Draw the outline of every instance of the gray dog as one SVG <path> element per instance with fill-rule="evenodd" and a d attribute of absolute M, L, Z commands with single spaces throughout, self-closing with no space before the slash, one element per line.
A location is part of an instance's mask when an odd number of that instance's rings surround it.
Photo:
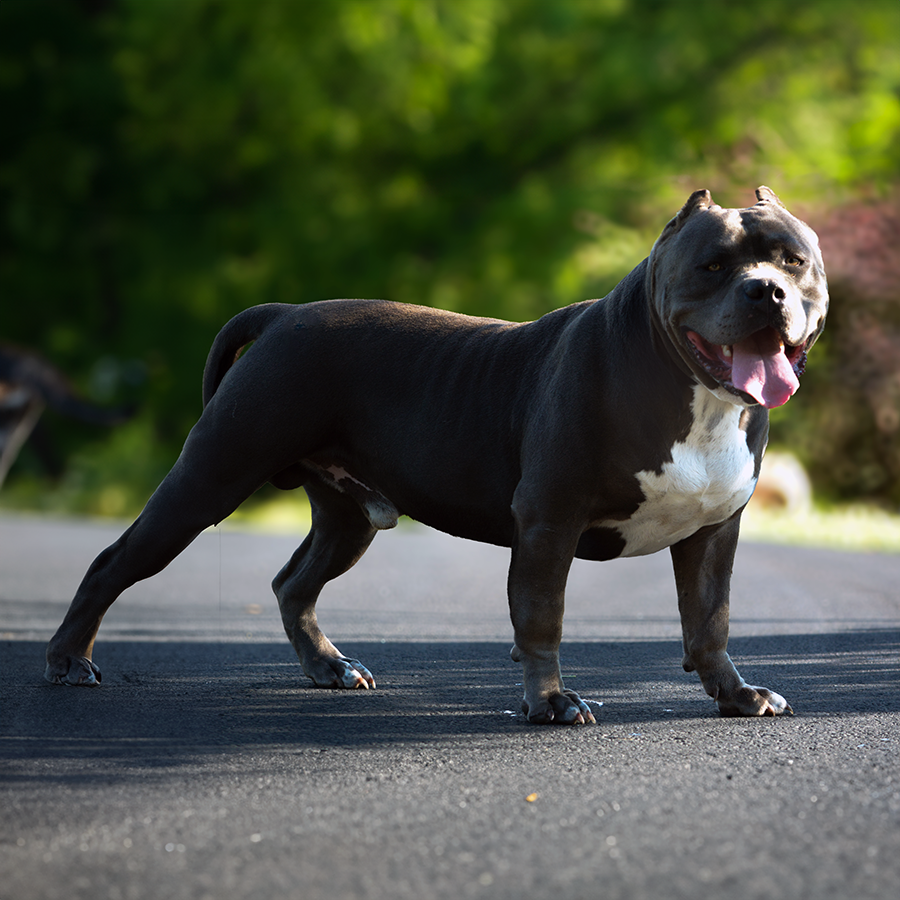
<path fill-rule="evenodd" d="M 285 629 L 305 672 L 319 687 L 374 688 L 374 678 L 360 662 L 343 656 L 318 627 L 314 605 L 323 586 L 358 562 L 378 530 L 393 527 L 401 513 L 454 535 L 512 548 L 507 591 L 515 638 L 512 657 L 524 665 L 524 712 L 530 722 L 574 724 L 595 721 L 585 701 L 563 685 L 559 664 L 565 585 L 573 557 L 601 560 L 671 550 L 683 631 L 684 669 L 696 672 L 723 715 L 777 715 L 791 709 L 778 693 L 744 683 L 727 653 L 730 578 L 742 510 L 753 492 L 767 439 L 768 409 L 784 404 L 797 388 L 808 350 L 823 328 L 829 298 L 815 233 L 786 210 L 772 191 L 761 186 L 755 206 L 740 210 L 715 207 L 708 191 L 695 192 L 658 238 L 649 256 L 604 299 L 561 308 L 532 323 L 517 324 L 380 301 L 329 301 L 298 305 L 269 304 L 248 309 L 227 323 L 212 345 L 204 375 L 204 410 L 176 463 L 134 524 L 93 562 L 48 650 L 46 678 L 58 684 L 91 685 L 101 680 L 91 652 L 103 615 L 125 588 L 160 571 L 204 529 L 220 521 L 266 481 L 286 490 L 304 486 L 312 507 L 312 530 L 273 583 Z"/>

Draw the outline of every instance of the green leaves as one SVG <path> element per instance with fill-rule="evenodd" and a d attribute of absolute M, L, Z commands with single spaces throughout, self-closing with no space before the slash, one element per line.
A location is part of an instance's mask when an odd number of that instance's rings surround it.
<path fill-rule="evenodd" d="M 152 374 L 145 413 L 177 443 L 196 414 L 199 376 L 209 343 L 220 325 L 241 308 L 264 301 L 302 302 L 329 296 L 381 296 L 512 318 L 530 318 L 558 305 L 603 294 L 645 255 L 660 228 L 694 188 L 708 187 L 726 205 L 751 203 L 755 185 L 770 182 L 792 208 L 822 206 L 862 188 L 881 190 L 895 181 L 900 163 L 900 9 L 895 0 L 807 0 L 788 7 L 776 0 L 737 4 L 698 0 L 689 5 L 655 0 L 344 0 L 227 2 L 223 0 L 9 0 L 0 4 L 0 98 L 9 127 L 0 156 L 0 290 L 3 301 L 2 337 L 42 349 L 85 384 L 94 359 L 110 353 L 143 360 Z"/>

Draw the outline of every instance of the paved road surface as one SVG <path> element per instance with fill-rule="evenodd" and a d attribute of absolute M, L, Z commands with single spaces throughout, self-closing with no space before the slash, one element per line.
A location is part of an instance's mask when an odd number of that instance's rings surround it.
<path fill-rule="evenodd" d="M 519 671 L 507 656 L 512 637 L 503 597 L 507 552 L 407 526 L 378 537 L 361 565 L 329 588 L 320 605 L 323 627 L 343 650 L 362 659 L 377 677 L 377 691 L 338 693 L 308 688 L 283 634 L 268 584 L 297 541 L 221 530 L 205 534 L 163 574 L 128 591 L 107 616 L 94 654 L 105 675 L 101 689 L 56 688 L 41 681 L 43 649 L 87 565 L 119 532 L 103 524 L 55 522 L 5 515 L 0 524 L 0 900 L 243 898 L 442 900 L 446 898 L 731 898 L 886 898 L 898 896 L 900 879 L 900 559 L 743 544 L 735 567 L 731 650 L 746 678 L 783 692 L 797 712 L 793 718 L 721 720 L 694 676 L 681 672 L 673 583 L 667 554 L 604 564 L 577 563 L 570 581 L 563 661 L 568 681 L 595 704 L 598 726 L 572 729 L 528 727 L 517 714 Z"/>

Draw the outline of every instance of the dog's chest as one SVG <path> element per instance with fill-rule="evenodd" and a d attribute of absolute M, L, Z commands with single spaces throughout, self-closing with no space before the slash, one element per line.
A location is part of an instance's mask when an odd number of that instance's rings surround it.
<path fill-rule="evenodd" d="M 671 448 L 671 460 L 662 465 L 662 471 L 639 471 L 636 475 L 645 498 L 631 517 L 624 521 L 605 521 L 597 524 L 617 530 L 626 542 L 621 556 L 635 556 L 653 553 L 686 538 L 703 527 L 725 521 L 749 500 L 756 483 L 754 458 L 747 444 L 746 432 L 739 427 L 742 408 L 714 396 L 699 384 L 694 389 L 692 408 L 694 420 L 690 431 L 684 440 L 675 442 Z"/>

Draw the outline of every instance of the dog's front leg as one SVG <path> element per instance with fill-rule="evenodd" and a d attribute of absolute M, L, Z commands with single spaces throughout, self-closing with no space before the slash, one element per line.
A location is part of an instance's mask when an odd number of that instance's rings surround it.
<path fill-rule="evenodd" d="M 508 584 L 510 610 L 516 642 L 510 656 L 523 665 L 524 683 L 523 711 L 530 722 L 540 724 L 577 724 L 594 723 L 595 719 L 584 701 L 573 691 L 565 690 L 559 666 L 559 650 L 562 634 L 565 584 L 579 535 L 545 524 L 534 524 L 524 527 L 517 516 L 517 534 L 513 549 Z"/>
<path fill-rule="evenodd" d="M 729 597 L 732 568 L 739 532 L 739 515 L 726 522 L 702 529 L 690 537 L 671 547 L 683 634 L 684 652 L 683 666 L 686 671 L 697 671 L 706 692 L 715 699 L 722 716 L 751 716 L 774 715 L 792 711 L 786 700 L 778 694 L 765 688 L 748 685 L 739 674 L 727 652 L 729 625 Z"/>

